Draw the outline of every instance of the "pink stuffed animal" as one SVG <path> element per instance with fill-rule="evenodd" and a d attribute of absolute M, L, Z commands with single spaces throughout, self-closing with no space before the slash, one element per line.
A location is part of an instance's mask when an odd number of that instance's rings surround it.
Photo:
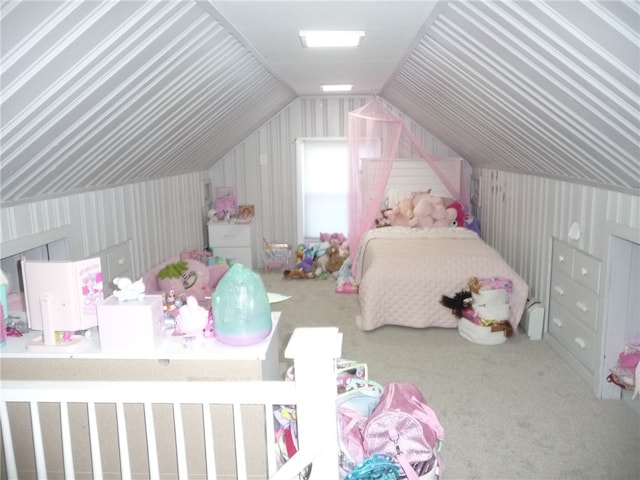
<path fill-rule="evenodd" d="M 447 210 L 451 209 L 455 210 L 456 215 L 454 220 L 453 226 L 461 227 L 465 227 L 465 215 L 463 205 L 456 201 L 447 206 Z"/>
<path fill-rule="evenodd" d="M 428 192 L 422 192 L 413 195 L 413 212 L 414 216 L 409 226 L 423 228 L 448 226 L 450 222 L 449 214 L 445 208 L 441 197 L 435 196 Z"/>
<path fill-rule="evenodd" d="M 411 197 L 407 197 L 399 201 L 397 205 L 393 207 L 388 217 L 390 221 L 390 226 L 410 226 L 410 223 L 413 217 L 413 205 Z"/>
<path fill-rule="evenodd" d="M 330 234 L 328 233 L 324 233 L 320 232 L 320 238 L 321 242 L 325 242 L 341 244 L 346 241 L 346 237 L 341 233 L 334 233 Z"/>

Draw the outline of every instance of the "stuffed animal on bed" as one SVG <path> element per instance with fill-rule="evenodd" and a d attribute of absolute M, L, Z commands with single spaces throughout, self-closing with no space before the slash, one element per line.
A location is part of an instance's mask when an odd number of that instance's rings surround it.
<path fill-rule="evenodd" d="M 449 211 L 449 216 L 453 215 L 450 209 L 455 210 L 455 218 L 453 221 L 453 226 L 464 227 L 465 225 L 465 216 L 464 207 L 459 202 L 455 201 L 447 206 L 447 210 Z"/>
<path fill-rule="evenodd" d="M 447 227 L 454 226 L 458 211 L 454 208 L 445 208 L 444 202 L 441 197 L 433 195 L 429 192 L 420 192 L 414 194 L 412 198 L 413 208 L 413 217 L 410 222 L 409 226 L 421 228 L 432 227 Z"/>
<path fill-rule="evenodd" d="M 391 221 L 389 217 L 393 209 L 389 208 L 384 208 L 386 209 L 381 210 L 377 217 L 376 216 L 375 222 L 376 228 L 380 228 L 388 226 L 391 226 Z"/>
<path fill-rule="evenodd" d="M 413 218 L 413 205 L 411 197 L 406 197 L 398 202 L 398 204 L 394 206 L 388 216 L 391 226 L 410 226 L 411 219 Z"/>
<path fill-rule="evenodd" d="M 433 214 L 439 203 L 438 202 L 439 197 L 436 197 L 427 192 L 419 193 L 414 195 L 412 200 L 413 206 L 413 218 L 409 221 L 409 226 L 413 227 L 424 228 L 433 226 L 434 222 Z"/>

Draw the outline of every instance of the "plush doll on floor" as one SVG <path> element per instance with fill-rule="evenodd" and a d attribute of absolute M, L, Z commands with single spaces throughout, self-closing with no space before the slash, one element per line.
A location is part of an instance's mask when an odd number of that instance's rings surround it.
<path fill-rule="evenodd" d="M 358 286 L 354 278 L 351 273 L 351 258 L 346 258 L 338 272 L 335 291 L 337 293 L 344 293 L 349 294 L 358 292 Z"/>

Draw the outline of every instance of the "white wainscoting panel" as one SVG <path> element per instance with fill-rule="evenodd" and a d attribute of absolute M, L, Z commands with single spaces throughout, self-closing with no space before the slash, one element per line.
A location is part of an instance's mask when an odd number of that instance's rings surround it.
<path fill-rule="evenodd" d="M 170 256 L 176 256 L 184 247 L 197 248 L 204 246 L 204 232 L 205 214 L 204 210 L 203 173 L 193 173 L 70 195 L 7 207 L 1 209 L 0 257 L 18 254 L 21 244 L 26 249 L 58 239 L 62 233 L 67 238 L 68 253 L 71 260 L 86 258 L 130 240 L 133 253 L 133 270 L 136 276 Z"/>

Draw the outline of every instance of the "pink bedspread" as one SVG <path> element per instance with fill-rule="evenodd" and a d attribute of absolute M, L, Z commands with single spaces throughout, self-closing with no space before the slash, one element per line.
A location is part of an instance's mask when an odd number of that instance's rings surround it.
<path fill-rule="evenodd" d="M 510 322 L 516 332 L 524 310 L 528 293 L 528 285 L 506 262 L 499 253 L 487 244 L 473 231 L 461 228 L 415 229 L 401 227 L 389 227 L 371 230 L 362 238 L 356 257 L 356 280 L 359 284 L 359 299 L 361 314 L 355 320 L 361 330 L 368 331 L 387 325 L 400 325 L 418 328 L 429 327 L 457 328 L 458 319 L 446 308 L 439 303 L 442 295 L 452 296 L 459 291 L 467 288 L 469 278 L 505 277 L 513 281 L 513 292 L 510 298 L 511 311 Z"/>

